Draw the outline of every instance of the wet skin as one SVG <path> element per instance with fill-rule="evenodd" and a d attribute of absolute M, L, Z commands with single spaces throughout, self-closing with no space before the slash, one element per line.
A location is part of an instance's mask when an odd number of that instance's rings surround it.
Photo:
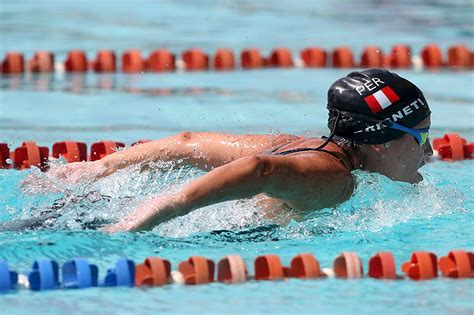
<path fill-rule="evenodd" d="M 204 132 L 200 133 L 185 132 L 175 136 L 146 143 L 112 154 L 99 161 L 67 164 L 52 171 L 49 176 L 71 182 L 94 180 L 112 173 L 119 169 L 138 163 L 145 169 L 150 163 L 162 161 L 179 161 L 179 163 L 192 165 L 210 172 L 184 186 L 178 193 L 157 196 L 142 204 L 130 215 L 118 223 L 103 229 L 110 232 L 149 229 L 158 224 L 178 216 L 184 215 L 198 208 L 224 201 L 257 196 L 266 196 L 267 201 L 273 208 L 279 203 L 282 208 L 291 208 L 300 211 L 308 211 L 334 206 L 350 198 L 354 187 L 354 183 L 351 171 L 357 168 L 380 173 L 392 179 L 414 183 L 423 179 L 417 170 L 424 164 L 424 159 L 433 153 L 428 142 L 421 148 L 409 134 L 384 144 L 362 147 L 360 156 L 349 156 L 334 143 L 329 143 L 324 149 L 334 154 L 320 151 L 311 151 L 297 152 L 282 156 L 269 153 L 273 149 L 279 152 L 297 148 L 318 147 L 324 140 L 288 135 L 239 135 Z M 427 118 L 415 128 L 428 128 L 431 121 Z"/>

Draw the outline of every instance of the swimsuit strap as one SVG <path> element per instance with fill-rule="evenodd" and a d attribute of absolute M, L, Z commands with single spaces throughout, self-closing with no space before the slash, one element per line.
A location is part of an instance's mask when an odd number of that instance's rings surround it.
<path fill-rule="evenodd" d="M 335 134 L 336 127 L 340 118 L 341 113 L 339 110 L 335 109 L 337 116 L 334 124 L 330 134 L 328 137 L 324 136 L 321 138 L 325 141 L 317 147 L 309 148 L 297 148 L 284 151 L 276 153 L 276 151 L 286 145 L 286 144 L 279 146 L 273 149 L 269 152 L 263 152 L 271 155 L 280 155 L 284 156 L 292 153 L 310 151 L 317 151 L 324 152 L 331 155 L 336 158 L 346 167 L 348 166 L 343 159 L 335 153 L 324 149 L 325 146 L 330 142 L 334 143 L 339 147 L 337 143 L 333 141 Z M 353 170 L 354 168 L 349 158 L 349 154 L 345 150 L 341 148 L 345 155 L 347 155 L 349 161 L 350 169 Z"/>
<path fill-rule="evenodd" d="M 274 155 L 278 155 L 285 156 L 293 153 L 310 151 L 314 151 L 323 152 L 329 154 L 334 157 L 338 159 L 344 166 L 350 168 L 352 171 L 354 168 L 351 162 L 350 163 L 349 155 L 345 150 L 341 148 L 344 154 L 348 157 L 349 163 L 346 163 L 345 160 L 340 157 L 337 153 L 324 149 L 328 142 L 331 142 L 335 144 L 339 147 L 339 145 L 331 139 L 328 137 L 323 136 L 322 139 L 327 140 L 322 144 L 325 144 L 317 147 L 312 147 L 298 148 L 287 150 L 280 152 L 275 152 L 287 144 L 279 146 L 275 148 L 270 151 L 264 152 L 267 154 Z M 350 167 L 347 166 L 349 165 Z"/>

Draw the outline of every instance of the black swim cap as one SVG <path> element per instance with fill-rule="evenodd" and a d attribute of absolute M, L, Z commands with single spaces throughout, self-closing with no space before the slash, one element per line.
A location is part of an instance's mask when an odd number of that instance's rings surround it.
<path fill-rule="evenodd" d="M 382 121 L 388 119 L 403 126 L 411 128 L 415 126 L 424 119 L 429 116 L 431 112 L 422 92 L 412 83 L 396 74 L 383 69 L 371 69 L 363 71 L 350 73 L 332 84 L 328 91 L 328 103 L 327 107 L 329 111 L 328 127 L 334 131 L 334 135 L 355 141 L 360 144 L 382 144 L 402 136 L 405 132 L 387 127 Z"/>

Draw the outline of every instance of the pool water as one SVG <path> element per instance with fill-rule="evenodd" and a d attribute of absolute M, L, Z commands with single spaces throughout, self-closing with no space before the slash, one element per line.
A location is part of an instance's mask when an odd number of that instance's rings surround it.
<path fill-rule="evenodd" d="M 94 230 L 96 226 L 122 217 L 148 196 L 172 190 L 201 175 L 202 171 L 167 163 L 158 164 L 147 174 L 131 167 L 94 183 L 58 186 L 58 191 L 50 192 L 38 186 L 23 187 L 21 183 L 25 176 L 38 170 L 0 170 L 0 223 L 5 224 L 39 215 L 54 208 L 63 215 L 48 227 L 33 231 L 0 231 L 0 259 L 6 259 L 13 270 L 26 273 L 35 259 L 45 257 L 64 262 L 75 257 L 84 257 L 98 266 L 101 280 L 119 257 L 127 257 L 139 263 L 149 256 L 159 256 L 170 260 L 174 269 L 191 255 L 200 255 L 217 260 L 229 254 L 241 254 L 253 275 L 253 259 L 262 254 L 278 254 L 286 266 L 297 253 L 314 253 L 322 267 L 331 267 L 333 259 L 343 251 L 357 251 L 366 266 L 369 258 L 378 251 L 392 251 L 399 267 L 416 250 L 432 251 L 440 257 L 455 249 L 474 250 L 474 181 L 474 162 L 468 161 L 450 163 L 436 160 L 421 169 L 425 179 L 419 186 L 393 182 L 380 175 L 356 172 L 357 188 L 352 199 L 333 209 L 325 209 L 301 221 L 280 225 L 262 215 L 255 200 L 240 200 L 210 206 L 161 225 L 149 232 L 106 234 Z M 29 58 L 36 49 L 50 49 L 61 62 L 69 49 L 82 48 L 91 59 L 97 50 L 107 47 L 118 52 L 137 47 L 147 54 L 154 48 L 165 47 L 175 52 L 197 46 L 210 53 L 219 47 L 230 47 L 235 51 L 254 46 L 267 53 L 274 47 L 285 46 L 296 52 L 307 46 L 320 45 L 328 49 L 343 45 L 351 47 L 357 57 L 367 44 L 378 44 L 387 52 L 392 44 L 410 44 L 414 52 L 433 41 L 443 48 L 459 43 L 473 44 L 472 5 L 469 1 L 441 1 L 429 5 L 422 1 L 360 1 L 353 5 L 340 1 L 282 1 L 256 3 L 249 1 L 163 1 L 158 4 L 142 0 L 133 6 L 124 2 L 112 7 L 108 2 L 79 1 L 72 3 L 3 2 L 0 6 L 1 55 L 10 50 L 22 50 Z M 208 130 L 241 133 L 289 133 L 312 136 L 326 135 L 326 93 L 328 85 L 351 70 L 343 69 L 267 69 L 251 71 L 175 73 L 161 74 L 53 74 L 10 76 L 0 78 L 0 141 L 17 148 L 23 140 L 33 140 L 50 148 L 54 142 L 72 139 L 88 143 L 108 139 L 131 143 L 139 139 L 157 139 L 185 130 Z M 473 314 L 473 280 L 379 281 L 367 278 L 360 280 L 292 280 L 226 285 L 217 283 L 190 287 L 171 285 L 161 288 L 101 288 L 44 292 L 18 291 L 0 296 L 1 314 L 123 313 L 168 314 L 193 313 L 265 313 L 380 314 Z M 447 132 L 456 132 L 470 141 L 474 140 L 474 77 L 471 71 L 425 71 L 405 70 L 396 72 L 420 86 L 433 111 L 431 137 L 436 138 Z M 341 6 L 348 14 L 340 18 Z"/>

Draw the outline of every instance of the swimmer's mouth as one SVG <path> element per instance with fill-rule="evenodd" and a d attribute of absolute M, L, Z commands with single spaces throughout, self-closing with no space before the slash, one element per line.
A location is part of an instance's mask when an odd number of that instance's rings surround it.
<path fill-rule="evenodd" d="M 425 156 L 420 163 L 419 168 L 423 167 L 424 166 L 428 163 L 433 162 L 433 160 L 431 156 Z"/>
<path fill-rule="evenodd" d="M 417 184 L 423 181 L 424 178 L 423 177 L 418 171 L 417 173 L 417 177 L 413 183 Z"/>

